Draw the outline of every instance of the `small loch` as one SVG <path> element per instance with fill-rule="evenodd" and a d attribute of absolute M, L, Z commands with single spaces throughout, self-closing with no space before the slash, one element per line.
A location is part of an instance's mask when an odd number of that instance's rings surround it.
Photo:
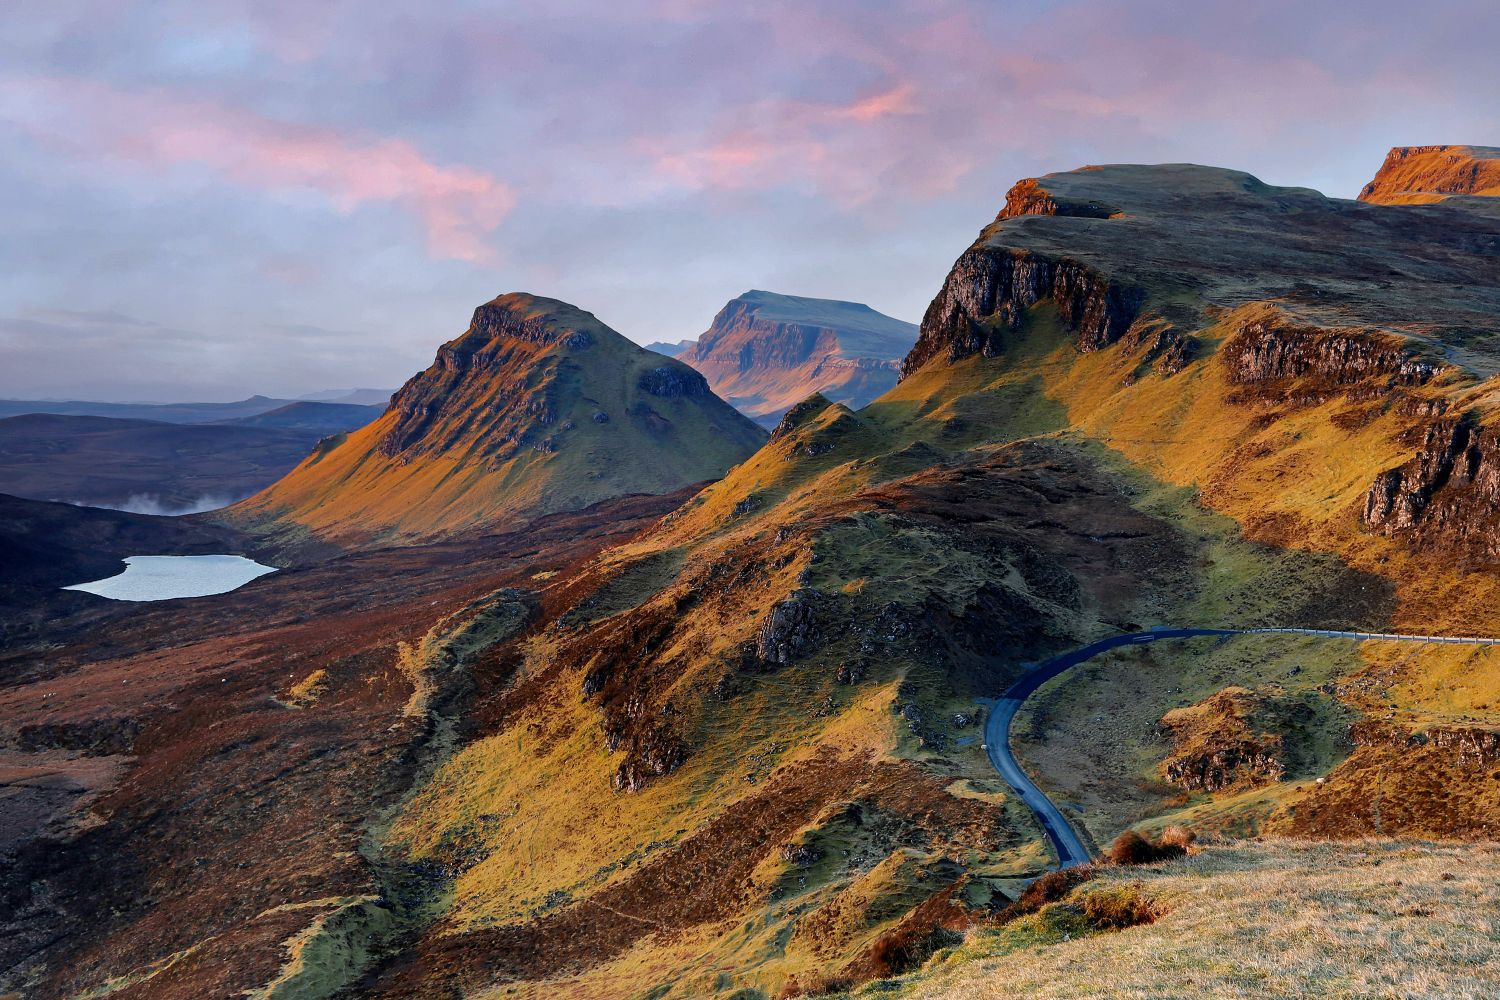
<path fill-rule="evenodd" d="M 274 568 L 237 555 L 197 555 L 193 556 L 134 556 L 125 559 L 126 569 L 120 574 L 100 580 L 63 587 L 118 601 L 146 602 L 208 596 L 230 592 L 261 576 L 276 572 Z"/>

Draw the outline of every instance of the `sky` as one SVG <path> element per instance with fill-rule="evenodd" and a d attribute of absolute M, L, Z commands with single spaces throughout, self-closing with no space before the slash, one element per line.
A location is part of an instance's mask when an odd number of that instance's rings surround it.
<path fill-rule="evenodd" d="M 764 3 L 703 0 L 382 3 L 376 0 L 7 0 L 0 20 L 0 396 L 151 400 L 294 396 L 342 386 L 394 387 L 430 363 L 438 345 L 462 332 L 475 305 L 511 290 L 572 301 L 639 343 L 697 336 L 725 301 L 751 288 L 858 301 L 917 322 L 954 259 L 998 210 L 1015 180 L 1095 162 L 1194 162 L 1247 169 L 1264 180 L 1353 198 L 1393 145 L 1445 142 L 1500 145 L 1500 5 L 1491 0 L 1335 3 L 951 0 Z"/>

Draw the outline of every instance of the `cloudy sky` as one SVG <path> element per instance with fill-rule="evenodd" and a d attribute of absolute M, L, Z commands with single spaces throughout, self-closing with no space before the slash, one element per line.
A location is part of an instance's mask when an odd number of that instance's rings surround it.
<path fill-rule="evenodd" d="M 1395 143 L 1500 143 L 1500 6 L 1489 0 L 1366 3 L 939 0 L 769 3 L 709 0 L 379 3 L 374 0 L 8 0 L 0 9 L 0 396 L 175 399 L 299 394 L 338 386 L 393 386 L 429 362 L 438 343 L 461 332 L 474 305 L 504 291 L 525 290 L 573 301 L 639 342 L 696 336 L 726 299 L 752 287 L 859 301 L 916 321 L 955 257 L 995 212 L 1014 179 L 1092 162 L 1192 161 L 1246 168 L 1266 180 L 1352 197 Z"/>

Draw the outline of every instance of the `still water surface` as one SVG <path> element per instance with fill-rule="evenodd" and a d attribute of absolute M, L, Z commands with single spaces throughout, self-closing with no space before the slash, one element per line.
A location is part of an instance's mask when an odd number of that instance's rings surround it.
<path fill-rule="evenodd" d="M 115 600 L 141 602 L 207 596 L 232 591 L 258 577 L 275 572 L 273 568 L 236 555 L 203 555 L 199 556 L 135 556 L 125 559 L 127 567 L 123 573 L 102 580 L 69 586 L 62 589 L 80 591 Z"/>

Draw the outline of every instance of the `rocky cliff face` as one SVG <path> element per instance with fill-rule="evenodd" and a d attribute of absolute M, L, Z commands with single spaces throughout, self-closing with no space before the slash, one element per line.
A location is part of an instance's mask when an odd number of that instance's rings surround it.
<path fill-rule="evenodd" d="M 1361 190 L 1358 200 L 1381 204 L 1411 204 L 1441 201 L 1456 196 L 1500 196 L 1500 148 L 1452 145 L 1393 147 L 1375 178 Z"/>
<path fill-rule="evenodd" d="M 1331 199 L 1308 189 L 1272 187 L 1245 173 L 1186 165 L 1137 166 L 1112 165 L 1024 180 L 1010 190 L 1002 211 L 958 260 L 925 315 L 917 343 L 902 364 L 903 379 L 935 360 L 1002 356 L 1028 311 L 1043 303 L 1055 306 L 1081 352 L 1095 351 L 1123 340 L 1131 350 L 1148 342 L 1159 370 L 1179 369 L 1199 353 L 1193 337 L 1228 313 L 1256 304 L 1272 305 L 1287 318 L 1259 337 L 1248 334 L 1238 344 L 1245 378 L 1300 377 L 1326 367 L 1326 377 L 1342 384 L 1394 365 L 1391 375 L 1409 384 L 1431 376 L 1416 346 L 1441 344 L 1450 362 L 1480 375 L 1500 371 L 1500 284 L 1500 228 L 1489 211 L 1394 212 L 1382 206 Z M 1382 331 L 1368 336 L 1312 336 L 1315 330 Z"/>
<path fill-rule="evenodd" d="M 1482 423 L 1478 412 L 1471 411 L 1414 428 L 1409 437 L 1415 445 L 1415 454 L 1406 464 L 1380 473 L 1367 492 L 1362 519 L 1369 528 L 1388 535 L 1410 537 L 1419 547 L 1449 549 L 1469 563 L 1491 563 L 1500 558 L 1500 459 L 1491 430 Z"/>
<path fill-rule="evenodd" d="M 1290 379 L 1309 379 L 1332 386 L 1348 386 L 1372 378 L 1381 378 L 1387 386 L 1415 386 L 1427 383 L 1445 367 L 1440 360 L 1423 354 L 1413 343 L 1379 333 L 1356 330 L 1320 328 L 1297 323 L 1279 312 L 1272 311 L 1264 318 L 1258 318 L 1244 324 L 1219 352 L 1233 383 L 1245 384 Z"/>
<path fill-rule="evenodd" d="M 505 295 L 477 308 L 466 332 L 440 348 L 432 366 L 409 381 L 394 397 L 390 410 L 369 428 L 318 451 L 273 488 L 236 508 L 232 517 L 277 529 L 299 525 L 330 537 L 388 535 L 403 537 L 493 526 L 509 519 L 580 508 L 610 497 L 636 493 L 660 494 L 719 476 L 762 443 L 765 434 L 712 393 L 703 376 L 684 364 L 641 349 L 585 312 L 563 302 L 526 295 Z"/>
<path fill-rule="evenodd" d="M 706 375 L 712 388 L 762 424 L 771 427 L 789 407 L 815 392 L 854 407 L 862 406 L 895 385 L 899 360 L 916 340 L 916 327 L 881 314 L 861 304 L 751 291 L 727 303 L 708 330 L 679 357 Z"/>
<path fill-rule="evenodd" d="M 994 252 L 987 248 L 968 251 L 955 265 L 945 285 L 924 316 L 919 339 L 902 364 L 901 373 L 904 378 L 940 354 L 951 362 L 974 354 L 990 357 L 1002 354 L 1007 334 L 1019 329 L 1024 310 L 1047 299 L 1057 305 L 1066 323 L 1077 333 L 1077 345 L 1081 351 L 1097 350 L 1120 339 L 1138 316 L 1145 297 L 1142 290 L 1114 283 L 1098 272 L 1070 260 L 1055 260 L 1022 251 Z"/>
<path fill-rule="evenodd" d="M 1117 207 L 1095 199 L 1071 199 L 1046 188 L 1037 178 L 1029 178 L 1016 183 L 1009 191 L 999 218 L 1012 218 L 1026 215 L 1065 216 L 1106 219 L 1120 212 Z"/>

